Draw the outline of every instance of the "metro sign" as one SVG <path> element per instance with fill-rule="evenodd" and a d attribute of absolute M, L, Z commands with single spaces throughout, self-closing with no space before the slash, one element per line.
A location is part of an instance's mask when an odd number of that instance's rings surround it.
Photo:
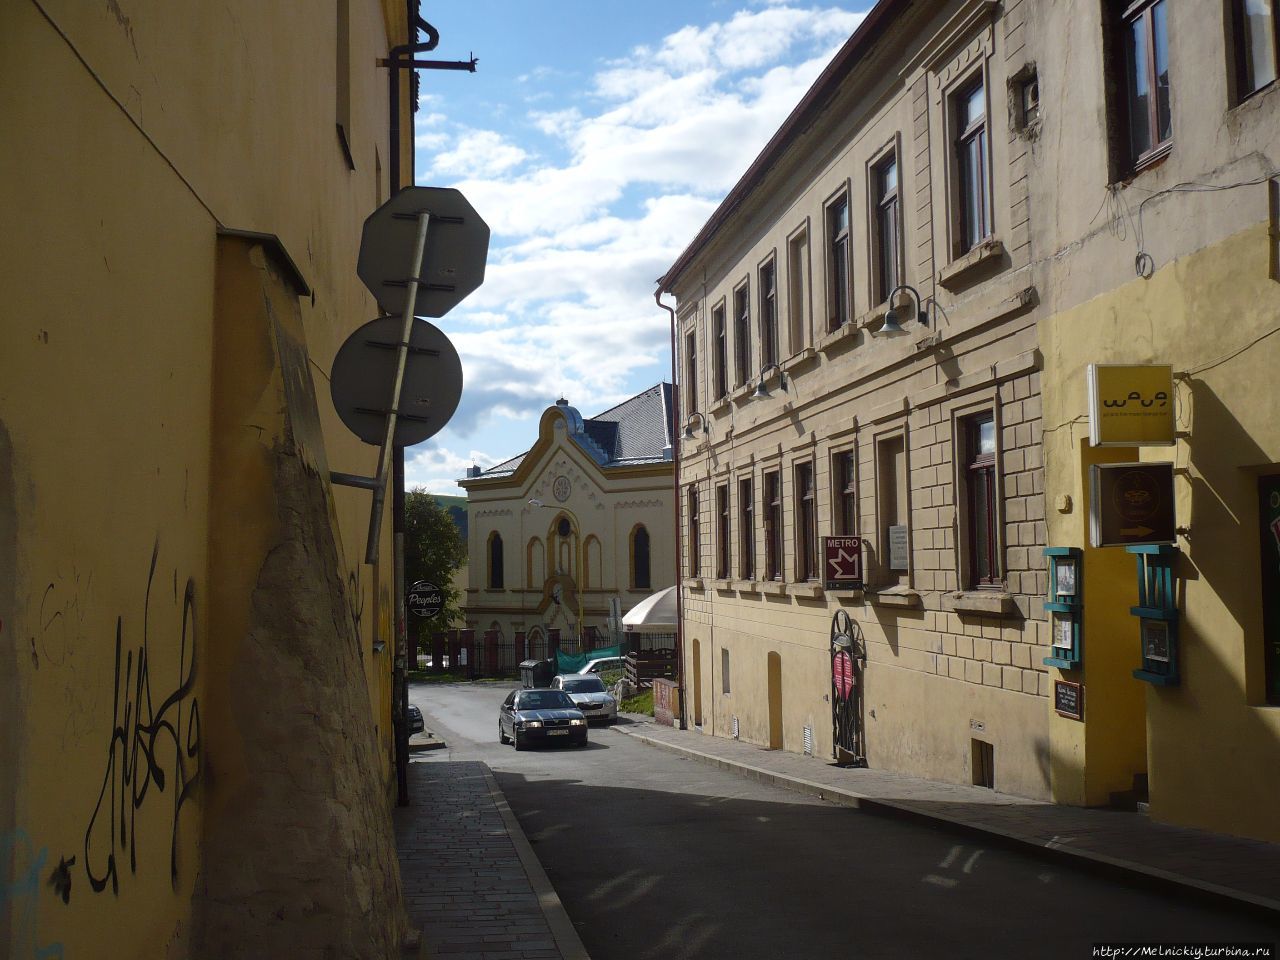
<path fill-rule="evenodd" d="M 862 559 L 863 540 L 859 537 L 823 537 L 824 572 L 825 590 L 860 590 L 864 589 Z"/>

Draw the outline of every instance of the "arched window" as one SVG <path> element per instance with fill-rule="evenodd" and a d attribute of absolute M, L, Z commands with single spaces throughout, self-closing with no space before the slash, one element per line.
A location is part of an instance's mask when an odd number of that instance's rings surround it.
<path fill-rule="evenodd" d="M 648 531 L 643 525 L 639 525 L 633 530 L 632 543 L 632 584 L 635 589 L 649 589 L 651 585 L 650 562 L 650 543 Z"/>
<path fill-rule="evenodd" d="M 504 564 L 502 537 L 496 532 L 492 532 L 489 539 L 489 558 L 488 585 L 490 589 L 504 589 L 503 562 Z"/>

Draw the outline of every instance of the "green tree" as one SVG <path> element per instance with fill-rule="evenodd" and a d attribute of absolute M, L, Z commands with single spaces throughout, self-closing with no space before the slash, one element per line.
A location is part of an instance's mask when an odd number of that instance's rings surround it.
<path fill-rule="evenodd" d="M 406 592 L 418 580 L 429 581 L 440 589 L 444 599 L 444 605 L 436 618 L 424 619 L 410 614 L 409 632 L 410 640 L 427 637 L 433 632 L 447 629 L 461 613 L 459 592 L 453 586 L 454 573 L 468 561 L 468 548 L 465 538 L 448 510 L 423 488 L 414 488 L 405 493 L 405 562 Z"/>

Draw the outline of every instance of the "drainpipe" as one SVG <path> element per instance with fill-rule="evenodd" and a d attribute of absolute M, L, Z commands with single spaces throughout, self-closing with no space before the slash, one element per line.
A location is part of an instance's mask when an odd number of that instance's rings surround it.
<path fill-rule="evenodd" d="M 682 563 L 680 513 L 681 507 L 679 463 L 679 401 L 676 374 L 677 369 L 676 352 L 677 338 L 676 313 L 674 308 L 662 303 L 661 296 L 664 291 L 660 286 L 654 293 L 655 302 L 659 308 L 668 312 L 670 319 L 672 392 L 671 401 L 671 414 L 674 508 L 674 535 L 675 555 L 677 680 L 681 729 L 687 729 L 687 707 L 685 702 L 682 597 Z"/>

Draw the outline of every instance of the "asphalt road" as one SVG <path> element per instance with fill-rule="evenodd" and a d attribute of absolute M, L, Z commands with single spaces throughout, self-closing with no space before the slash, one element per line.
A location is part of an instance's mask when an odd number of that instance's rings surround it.
<path fill-rule="evenodd" d="M 588 747 L 517 752 L 497 742 L 497 707 L 513 684 L 413 685 L 411 697 L 450 749 L 426 755 L 430 758 L 477 759 L 489 764 L 593 960 L 778 960 L 782 958 L 1090 958 L 1095 944 L 1145 942 L 1158 944 L 1276 942 L 1278 932 L 1263 921 L 1199 902 L 1127 885 L 941 829 L 886 819 L 753 781 L 646 746 L 613 729 L 592 728 Z"/>

